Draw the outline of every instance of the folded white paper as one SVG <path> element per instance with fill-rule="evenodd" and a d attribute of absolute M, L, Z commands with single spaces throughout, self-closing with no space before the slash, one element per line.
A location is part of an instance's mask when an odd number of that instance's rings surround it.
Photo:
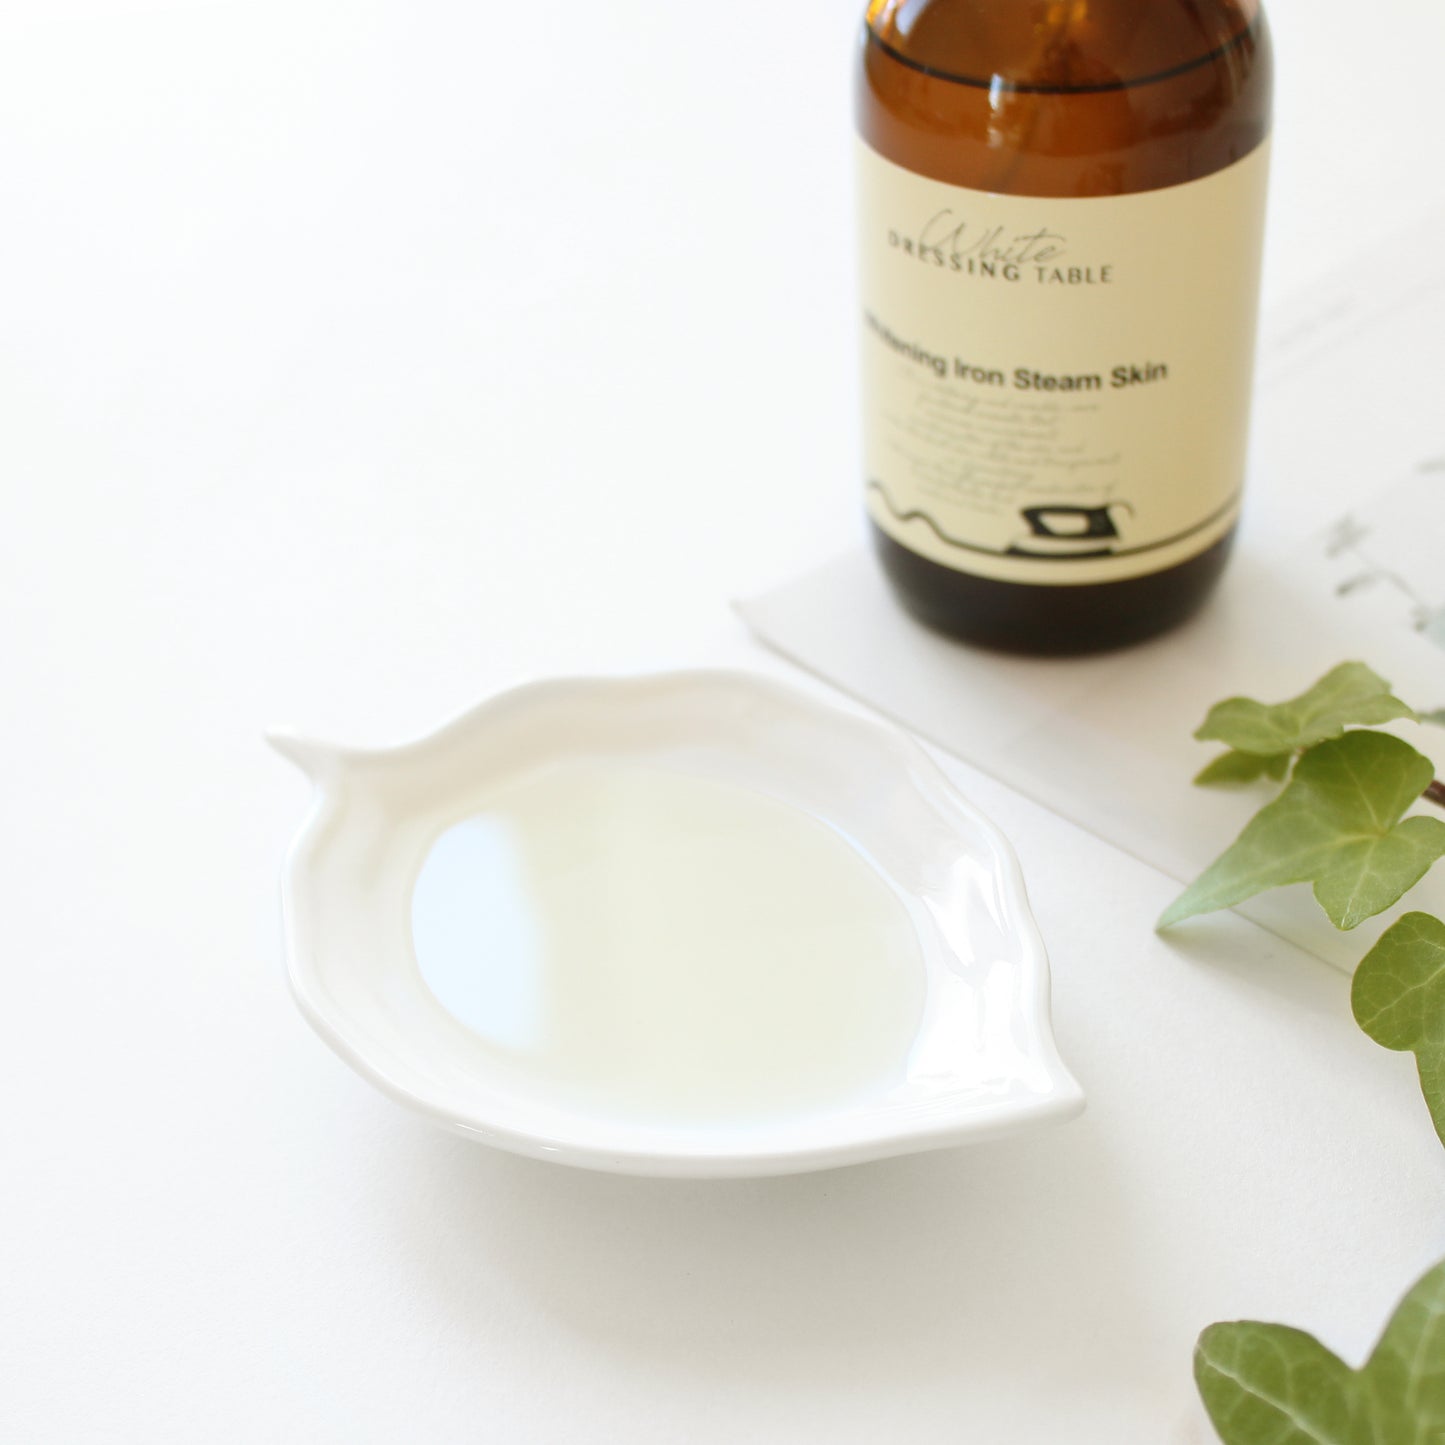
<path fill-rule="evenodd" d="M 1246 518 L 1234 561 L 1216 598 L 1184 628 L 1132 650 L 1093 658 L 1054 660 L 1014 658 L 963 647 L 919 627 L 900 610 L 867 552 L 850 552 L 738 608 L 758 637 L 796 663 L 1184 884 L 1223 850 L 1269 793 L 1191 789 L 1189 779 L 1217 750 L 1190 737 L 1213 701 L 1239 693 L 1274 702 L 1296 694 L 1341 660 L 1365 660 L 1416 709 L 1445 708 L 1445 259 L 1403 239 L 1387 254 L 1361 258 L 1269 318 L 1261 350 Z M 1394 914 L 1339 935 L 1301 884 L 1254 900 L 1240 911 L 1340 968 L 1352 968 Z M 1445 729 L 1405 724 L 1394 729 L 1445 767 Z M 1445 914 L 1444 864 L 1407 897 L 1407 905 Z"/>

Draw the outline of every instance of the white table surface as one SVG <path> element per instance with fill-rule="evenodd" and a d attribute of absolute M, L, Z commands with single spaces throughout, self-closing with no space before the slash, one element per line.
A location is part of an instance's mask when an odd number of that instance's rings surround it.
<path fill-rule="evenodd" d="M 633 5 L 274 0 L 77 4 L 0 7 L 0 594 L 4 604 L 0 845 L 7 929 L 0 1029 L 0 1439 L 30 1442 L 951 1442 L 1126 1445 L 1210 1439 L 1188 1377 L 1192 1337 L 1210 1319 L 1251 1314 L 1301 1324 L 1357 1359 L 1402 1291 L 1445 1247 L 1445 1170 L 1406 1059 L 1377 1050 L 1350 1023 L 1345 979 L 1235 917 L 1166 943 L 1149 930 L 1174 885 L 968 768 L 953 771 L 1017 843 L 1053 956 L 1059 1041 L 1092 1100 L 1080 1122 L 988 1146 L 778 1182 L 671 1184 L 584 1174 L 497 1154 L 435 1130 L 372 1091 L 314 1039 L 287 999 L 279 959 L 275 872 L 308 794 L 258 737 L 279 721 L 357 744 L 402 740 L 500 686 L 539 673 L 720 663 L 791 675 L 747 639 L 726 602 L 807 566 L 857 537 L 847 99 L 857 4 L 798 0 L 751 12 L 641 0 Z M 1419 0 L 1274 0 L 1280 78 L 1267 299 L 1312 282 L 1359 247 L 1380 248 L 1445 191 L 1445 118 L 1434 92 L 1445 8 Z"/>

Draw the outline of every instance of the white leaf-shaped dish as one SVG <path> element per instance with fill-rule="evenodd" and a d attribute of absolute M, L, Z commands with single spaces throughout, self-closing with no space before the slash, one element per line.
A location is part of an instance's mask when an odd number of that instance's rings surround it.
<path fill-rule="evenodd" d="M 278 731 L 270 741 L 317 783 L 317 803 L 288 855 L 282 889 L 290 986 L 303 1013 L 335 1052 L 388 1094 L 467 1136 L 524 1154 L 618 1172 L 696 1177 L 786 1174 L 958 1144 L 1079 1112 L 1084 1096 L 1058 1057 L 1049 1026 L 1047 961 L 1011 848 L 908 737 L 745 673 L 698 672 L 534 683 L 495 697 L 418 742 L 379 752 L 336 749 Z M 541 851 L 496 825 L 504 800 L 543 786 L 533 819 L 564 821 L 601 769 L 624 801 L 673 788 L 637 812 L 645 825 L 698 807 L 712 819 L 704 840 L 614 842 L 604 827 Z M 715 903 L 703 885 L 735 872 L 785 933 L 774 936 L 743 895 Z M 538 935 L 572 939 L 567 968 L 538 976 Z M 612 869 L 607 888 L 566 892 L 581 854 Z M 549 875 L 532 891 L 515 883 L 521 853 Z M 640 948 L 602 933 L 627 925 L 648 935 Z M 751 928 L 755 951 L 730 946 L 735 924 Z M 538 1045 L 556 1025 L 573 1053 Z M 702 910 L 692 939 L 678 937 L 694 906 Z M 508 891 L 532 900 L 520 921 Z M 791 868 L 814 848 L 821 868 Z"/>

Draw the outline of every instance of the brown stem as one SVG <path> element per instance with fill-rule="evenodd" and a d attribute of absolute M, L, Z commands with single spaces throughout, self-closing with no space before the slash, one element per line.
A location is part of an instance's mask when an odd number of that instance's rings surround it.
<path fill-rule="evenodd" d="M 1445 808 L 1445 782 L 1440 779 L 1434 779 L 1424 791 L 1422 795 L 1424 799 Z"/>

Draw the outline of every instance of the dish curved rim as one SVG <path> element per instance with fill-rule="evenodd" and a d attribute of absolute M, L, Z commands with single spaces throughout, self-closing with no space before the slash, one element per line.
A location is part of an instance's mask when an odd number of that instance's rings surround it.
<path fill-rule="evenodd" d="M 839 708 L 770 678 L 740 670 L 699 668 L 662 672 L 542 678 L 504 689 L 455 714 L 438 727 L 392 746 L 372 749 L 332 747 L 283 727 L 267 731 L 270 746 L 301 768 L 316 785 L 313 804 L 286 853 L 281 876 L 281 903 L 287 979 L 291 994 L 306 1021 L 336 1054 L 382 1093 L 455 1132 L 510 1152 L 611 1172 L 666 1177 L 751 1177 L 818 1170 L 958 1145 L 1073 1116 L 1084 1108 L 1085 1094 L 1060 1057 L 1052 1031 L 1049 964 L 1016 853 L 1000 829 L 961 793 L 919 742 L 894 725 Z M 670 1142 L 643 1148 L 598 1142 L 608 1129 L 597 1120 L 575 1115 L 580 1132 L 547 1133 L 443 1105 L 410 1086 L 367 1045 L 364 1032 L 335 1008 L 300 929 L 305 889 L 339 820 L 350 770 L 386 768 L 486 729 L 508 714 L 585 693 L 625 695 L 635 704 L 658 692 L 699 687 L 744 693 L 846 733 L 889 758 L 910 783 L 945 815 L 984 838 L 1019 950 L 1019 1007 L 1029 1033 L 1027 1054 L 1048 1083 L 1031 1099 L 955 1100 L 947 1096 L 901 1109 L 890 1127 L 856 1128 L 868 1111 L 847 1109 L 792 1121 L 791 1132 L 773 1127 L 660 1131 Z M 638 1132 L 635 1122 L 611 1121 L 624 1134 Z M 728 1141 L 725 1148 L 707 1142 L 716 1136 Z"/>

